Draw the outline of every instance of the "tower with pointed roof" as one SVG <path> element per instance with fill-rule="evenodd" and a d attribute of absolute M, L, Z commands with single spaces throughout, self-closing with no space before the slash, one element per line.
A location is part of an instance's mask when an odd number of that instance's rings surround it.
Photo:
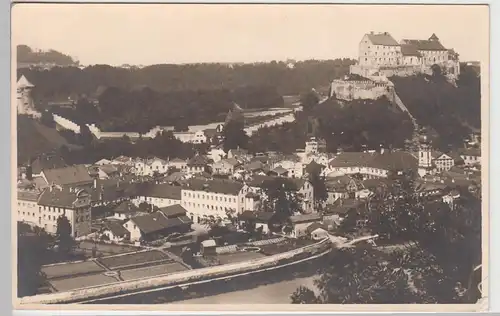
<path fill-rule="evenodd" d="M 418 174 L 422 177 L 432 173 L 432 150 L 431 143 L 426 134 L 420 137 L 419 141 L 418 164 Z"/>
<path fill-rule="evenodd" d="M 32 96 L 32 91 L 35 86 L 30 82 L 28 80 L 23 74 L 17 82 L 17 112 L 20 114 L 29 114 L 33 115 L 38 114 L 35 110 L 33 101 Z"/>

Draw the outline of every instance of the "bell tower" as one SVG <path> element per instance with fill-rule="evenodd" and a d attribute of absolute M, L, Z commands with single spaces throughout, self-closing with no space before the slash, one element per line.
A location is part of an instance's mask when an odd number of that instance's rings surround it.
<path fill-rule="evenodd" d="M 418 165 L 418 174 L 422 177 L 432 172 L 432 158 L 431 149 L 432 149 L 430 141 L 426 135 L 420 137 L 419 142 Z"/>

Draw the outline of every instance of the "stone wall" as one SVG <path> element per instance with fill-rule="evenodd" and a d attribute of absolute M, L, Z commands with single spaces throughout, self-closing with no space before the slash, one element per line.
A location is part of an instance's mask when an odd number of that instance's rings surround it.
<path fill-rule="evenodd" d="M 275 267 L 283 260 L 291 260 L 298 255 L 310 253 L 313 258 L 314 252 L 327 251 L 330 247 L 331 243 L 329 239 L 325 239 L 317 243 L 283 253 L 262 258 L 230 264 L 210 267 L 151 277 L 135 280 L 118 282 L 111 284 L 90 287 L 84 289 L 25 297 L 19 299 L 20 305 L 29 304 L 64 304 L 74 302 L 88 301 L 94 299 L 131 292 L 137 292 L 157 287 L 172 285 L 179 286 L 207 279 L 214 279 L 246 272 L 251 273 L 256 270 Z"/>

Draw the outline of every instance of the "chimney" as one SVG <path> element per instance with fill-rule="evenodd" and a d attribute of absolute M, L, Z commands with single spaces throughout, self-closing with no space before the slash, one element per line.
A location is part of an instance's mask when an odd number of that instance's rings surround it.
<path fill-rule="evenodd" d="M 374 33 L 374 31 L 371 31 L 370 34 L 373 35 Z"/>

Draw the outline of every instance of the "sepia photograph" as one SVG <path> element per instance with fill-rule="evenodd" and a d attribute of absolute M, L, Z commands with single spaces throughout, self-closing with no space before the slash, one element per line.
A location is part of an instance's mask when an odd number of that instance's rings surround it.
<path fill-rule="evenodd" d="M 226 305 L 297 310 L 294 304 L 352 306 L 427 306 L 432 312 L 444 305 L 474 308 L 487 305 L 488 245 L 489 14 L 487 5 L 195 4 L 163 4 L 17 3 L 12 6 L 12 182 L 13 278 L 13 299 L 17 309 L 71 304 L 72 308 L 87 309 L 98 306 L 114 309 L 132 307 L 187 310 L 209 304 L 219 309 Z"/>

